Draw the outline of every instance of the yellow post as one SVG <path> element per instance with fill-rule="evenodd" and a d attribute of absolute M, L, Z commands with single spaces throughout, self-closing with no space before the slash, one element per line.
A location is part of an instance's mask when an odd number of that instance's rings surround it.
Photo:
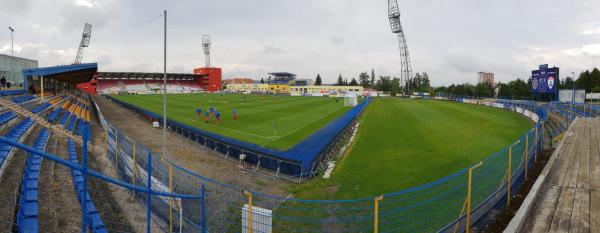
<path fill-rule="evenodd" d="M 170 228 L 170 232 L 172 233 L 173 225 L 173 198 L 174 197 L 170 196 L 169 206 L 170 224 L 169 222 Z M 173 165 L 169 164 L 169 189 L 171 194 L 173 194 L 173 181 L 172 166 Z"/>
<path fill-rule="evenodd" d="M 248 221 L 248 233 L 253 233 L 253 229 L 252 214 L 252 193 L 248 191 L 244 190 L 243 193 L 244 194 L 248 196 Z"/>
<path fill-rule="evenodd" d="M 525 148 L 525 181 L 527 181 L 528 173 L 528 154 L 529 156 L 528 149 L 529 149 L 528 146 L 528 137 L 529 131 L 526 135 Z"/>
<path fill-rule="evenodd" d="M 511 172 L 512 160 L 512 149 L 513 145 L 511 143 L 511 147 L 510 145 L 509 150 L 508 169 L 508 175 L 507 198 L 507 210 L 509 206 L 510 208 L 510 201 L 511 195 L 510 197 L 511 189 L 511 176 L 512 170 Z"/>
<path fill-rule="evenodd" d="M 476 165 L 475 165 L 468 170 L 468 179 L 467 206 L 467 210 L 466 229 L 466 233 L 468 233 L 470 232 L 471 216 L 471 202 L 472 178 L 472 171 L 476 168 L 477 168 L 483 164 L 482 160 L 481 162 Z"/>
<path fill-rule="evenodd" d="M 540 143 L 541 147 L 540 150 L 543 151 L 543 146 L 544 146 L 543 142 L 544 136 L 544 124 L 543 121 L 540 127 L 541 128 L 540 131 L 541 129 L 540 136 Z M 552 142 L 553 141 L 549 142 L 552 143 Z"/>
<path fill-rule="evenodd" d="M 44 87 L 43 76 L 40 76 L 41 86 L 41 99 L 43 102 L 44 98 Z"/>
<path fill-rule="evenodd" d="M 379 201 L 382 201 L 383 199 L 383 195 L 375 197 L 374 202 L 374 233 L 378 233 L 378 211 Z"/>
<path fill-rule="evenodd" d="M 537 163 L 538 151 L 539 147 L 538 149 L 538 128 L 536 125 L 535 132 L 535 137 L 534 141 L 535 145 L 535 156 L 534 154 L 535 163 Z"/>

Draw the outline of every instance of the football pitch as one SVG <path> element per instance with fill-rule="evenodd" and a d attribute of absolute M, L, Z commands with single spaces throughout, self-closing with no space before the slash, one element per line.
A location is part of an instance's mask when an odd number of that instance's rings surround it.
<path fill-rule="evenodd" d="M 282 150 L 286 150 L 344 113 L 351 108 L 343 106 L 343 99 L 324 97 L 303 97 L 260 95 L 223 94 L 168 94 L 167 99 L 167 118 L 204 130 L 232 138 L 256 144 L 265 147 Z M 160 115 L 162 114 L 162 95 L 112 95 L 112 97 L 142 108 Z M 222 114 L 218 125 L 212 117 L 208 123 L 204 122 L 204 113 L 209 107 L 213 107 Z M 238 111 L 238 120 L 233 120 L 233 109 Z M 198 117 L 196 110 L 199 106 L 202 111 L 202 116 Z"/>
<path fill-rule="evenodd" d="M 475 164 L 484 158 L 506 147 L 523 135 L 533 125 L 529 120 L 512 112 L 495 108 L 453 102 L 426 100 L 415 100 L 384 98 L 376 98 L 361 116 L 358 132 L 350 151 L 337 162 L 335 169 L 330 179 L 317 178 L 292 190 L 296 197 L 310 199 L 348 199 L 368 197 L 403 190 L 437 180 Z"/>

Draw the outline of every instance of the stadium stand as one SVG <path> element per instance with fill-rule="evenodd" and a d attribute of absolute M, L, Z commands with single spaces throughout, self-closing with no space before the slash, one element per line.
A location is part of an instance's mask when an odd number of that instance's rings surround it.
<path fill-rule="evenodd" d="M 17 114 L 12 111 L 8 110 L 10 111 L 5 112 L 1 114 L 0 115 L 0 125 L 3 125 L 9 121 L 16 118 L 17 116 Z"/>
<path fill-rule="evenodd" d="M 163 80 L 163 73 L 129 73 L 107 72 L 99 72 L 96 81 L 96 92 L 102 94 L 122 94 L 126 93 L 135 94 L 152 94 L 160 92 L 162 90 Z M 187 74 L 168 74 L 167 89 L 167 93 L 186 93 L 201 92 L 205 90 L 200 84 L 198 80 L 203 80 L 201 75 Z"/>
<path fill-rule="evenodd" d="M 8 138 L 17 141 L 19 141 L 22 136 L 29 130 L 34 123 L 34 121 L 29 118 L 26 118 L 19 123 L 19 124 L 12 128 L 6 136 Z M 4 169 L 6 165 L 5 161 L 7 161 L 12 155 L 13 151 L 13 147 L 9 145 L 3 144 L 0 143 L 0 176 L 2 176 Z"/>
<path fill-rule="evenodd" d="M 16 95 L 25 94 L 25 90 L 19 89 L 21 90 L 10 90 L 0 91 L 0 96 L 9 96 Z"/>
<path fill-rule="evenodd" d="M 42 159 L 39 155 L 30 154 L 26 162 L 19 198 L 19 209 L 17 215 L 17 220 L 18 232 L 38 232 L 38 184 Z M 35 148 L 39 150 L 45 150 L 50 135 L 50 131 L 46 129 L 42 129 L 38 137 L 33 146 Z"/>
<path fill-rule="evenodd" d="M 17 104 L 21 104 L 28 101 L 35 99 L 36 97 L 32 95 L 21 95 L 19 96 L 15 96 L 12 98 L 13 102 Z"/>
<path fill-rule="evenodd" d="M 39 113 L 43 111 L 51 106 L 51 104 L 47 102 L 43 102 L 45 103 L 42 103 L 38 105 L 37 105 L 33 108 L 30 110 L 34 113 Z"/>
<path fill-rule="evenodd" d="M 77 194 L 78 199 L 80 203 L 84 202 L 86 207 L 87 213 L 88 225 L 91 232 L 97 233 L 101 233 L 108 232 L 102 220 L 100 215 L 88 193 L 87 194 L 84 200 L 81 199 L 83 190 L 83 176 L 81 172 L 77 170 L 72 170 L 71 172 Z M 78 164 L 77 152 L 75 146 L 75 142 L 69 139 L 68 146 L 69 160 L 74 163 Z"/>

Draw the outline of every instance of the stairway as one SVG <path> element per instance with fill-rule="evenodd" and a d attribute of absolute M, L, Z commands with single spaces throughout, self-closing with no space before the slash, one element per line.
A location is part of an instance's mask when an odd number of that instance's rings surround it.
<path fill-rule="evenodd" d="M 58 125 L 53 125 L 40 115 L 32 113 L 32 112 L 24 108 L 19 105 L 14 103 L 8 99 L 0 99 L 0 106 L 3 106 L 22 116 L 29 117 L 40 125 L 53 131 L 64 135 L 72 139 L 78 143 L 82 145 L 82 139 L 80 136 L 76 135 L 69 131 L 67 131 Z"/>

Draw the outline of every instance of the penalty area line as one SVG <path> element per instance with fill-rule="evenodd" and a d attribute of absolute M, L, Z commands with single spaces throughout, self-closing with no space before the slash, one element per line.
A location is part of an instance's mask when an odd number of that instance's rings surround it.
<path fill-rule="evenodd" d="M 238 133 L 246 134 L 247 135 L 254 136 L 262 138 L 273 141 L 277 140 L 278 137 L 274 139 L 272 137 L 274 136 L 264 136 L 251 133 L 243 131 L 224 127 L 205 123 L 204 125 L 226 130 L 231 131 Z M 191 120 L 196 120 L 198 119 L 188 117 L 184 117 Z"/>

